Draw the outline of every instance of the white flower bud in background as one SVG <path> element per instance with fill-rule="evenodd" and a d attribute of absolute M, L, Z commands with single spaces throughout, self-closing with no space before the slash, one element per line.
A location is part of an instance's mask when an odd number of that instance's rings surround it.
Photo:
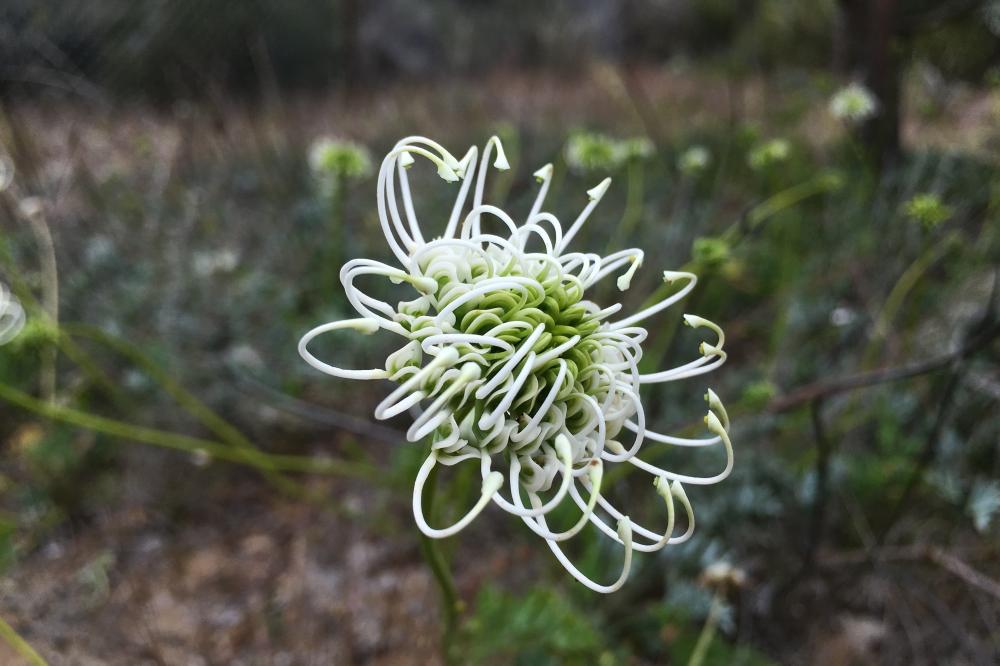
<path fill-rule="evenodd" d="M 759 144 L 751 150 L 747 158 L 748 164 L 753 170 L 762 170 L 787 160 L 791 151 L 791 144 L 785 139 L 777 138 Z"/>
<path fill-rule="evenodd" d="M 834 118 L 852 124 L 858 124 L 875 115 L 878 111 L 878 102 L 874 95 L 863 85 L 857 83 L 853 83 L 836 92 L 829 102 L 829 111 Z"/>
<path fill-rule="evenodd" d="M 642 137 L 619 140 L 603 134 L 590 132 L 579 132 L 570 136 L 565 147 L 565 160 L 572 170 L 578 173 L 586 173 L 604 171 L 615 171 L 627 163 L 650 158 L 655 152 L 655 147 L 650 139 Z"/>
<path fill-rule="evenodd" d="M 678 159 L 677 165 L 679 170 L 685 175 L 692 176 L 702 173 L 711 165 L 711 155 L 707 148 L 698 144 L 687 149 Z"/>
<path fill-rule="evenodd" d="M 309 152 L 309 164 L 312 170 L 320 177 L 326 177 L 335 176 L 350 179 L 358 179 L 366 177 L 372 173 L 372 162 L 370 153 L 365 146 L 351 141 L 329 138 L 322 138 L 313 143 Z"/>
<path fill-rule="evenodd" d="M 707 587 L 724 590 L 730 590 L 742 588 L 746 584 L 747 576 L 744 570 L 724 561 L 719 561 L 711 564 L 704 569 L 700 577 L 700 582 Z"/>
<path fill-rule="evenodd" d="M 213 251 L 201 251 L 193 253 L 192 262 L 192 269 L 197 276 L 204 278 L 219 274 L 232 273 L 239 265 L 239 254 L 233 249 L 221 249 Z"/>

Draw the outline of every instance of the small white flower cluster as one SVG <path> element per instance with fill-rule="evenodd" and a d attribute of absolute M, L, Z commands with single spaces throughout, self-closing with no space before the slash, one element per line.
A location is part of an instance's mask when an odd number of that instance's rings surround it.
<path fill-rule="evenodd" d="M 710 485 L 727 478 L 734 464 L 728 417 L 720 399 L 708 390 L 707 437 L 687 438 L 648 430 L 640 393 L 641 385 L 676 381 L 708 373 L 726 361 L 723 332 L 716 324 L 695 315 L 684 315 L 687 325 L 712 332 L 713 340 L 700 343 L 698 356 L 677 368 L 646 374 L 638 370 L 648 332 L 641 323 L 685 298 L 696 285 L 694 273 L 665 271 L 662 279 L 680 288 L 648 308 L 616 319 L 621 303 L 602 308 L 585 297 L 589 289 L 610 275 L 617 274 L 617 287 L 624 292 L 643 261 L 644 251 L 632 248 L 605 256 L 568 250 L 571 243 L 608 189 L 610 178 L 588 191 L 589 202 L 566 229 L 544 206 L 553 171 L 550 163 L 534 173 L 541 187 L 522 225 L 499 207 L 482 202 L 490 159 L 496 169 L 509 169 L 499 138 L 492 137 L 481 152 L 474 146 L 459 160 L 437 143 L 419 136 L 402 139 L 384 159 L 377 181 L 377 204 L 381 227 L 399 267 L 368 259 L 351 259 L 339 274 L 348 299 L 361 317 L 323 324 L 302 337 L 298 351 L 315 368 L 343 379 L 387 379 L 397 386 L 375 409 L 375 417 L 384 420 L 409 410 L 417 415 L 406 434 L 408 441 L 430 440 L 430 453 L 419 470 L 413 491 L 413 510 L 418 527 L 429 537 L 443 538 L 463 530 L 490 502 L 515 515 L 545 540 L 562 565 L 583 584 L 600 593 L 617 590 L 628 577 L 633 551 L 655 551 L 691 537 L 695 516 L 682 484 Z M 437 529 L 426 522 L 422 505 L 423 487 L 435 465 L 452 465 L 473 460 L 482 472 L 481 498 L 453 525 Z M 629 464 L 650 474 L 667 510 L 666 530 L 653 530 L 634 523 L 601 495 L 606 467 Z M 388 357 L 384 369 L 344 369 L 319 361 L 307 347 L 320 334 L 346 329 L 368 334 L 386 330 L 403 338 L 406 344 Z M 431 161 L 445 181 L 462 183 L 441 236 L 427 240 L 417 218 L 406 172 L 417 157 Z M 579 571 L 559 546 L 590 523 L 625 548 L 621 574 L 610 584 L 598 584 Z M 726 462 L 720 473 L 703 477 L 680 474 L 642 461 L 637 455 L 645 441 L 681 447 L 724 446 Z M 354 282 L 362 276 L 377 276 L 414 288 L 416 298 L 393 306 L 362 291 Z M 553 530 L 545 516 L 566 500 L 576 504 L 581 516 L 568 530 Z M 674 535 L 676 500 L 687 514 L 685 533 Z M 463 214 L 471 191 L 471 208 Z"/>
<path fill-rule="evenodd" d="M 876 114 L 878 110 L 878 102 L 874 95 L 865 87 L 858 83 L 853 83 L 838 91 L 830 100 L 829 109 L 832 116 L 836 119 L 851 123 L 859 123 L 864 121 Z"/>
<path fill-rule="evenodd" d="M 586 173 L 596 171 L 614 171 L 629 162 L 647 159 L 655 153 L 655 148 L 651 140 L 645 137 L 637 137 L 621 140 L 599 133 L 581 132 L 572 135 L 567 142 L 565 149 L 566 164 L 576 173 Z"/>
<path fill-rule="evenodd" d="M 235 250 L 226 248 L 212 251 L 201 251 L 194 253 L 192 260 L 192 268 L 196 275 L 203 278 L 211 277 L 218 274 L 232 273 L 239 265 L 239 255 Z"/>
<path fill-rule="evenodd" d="M 698 174 L 706 170 L 711 163 L 711 154 L 707 148 L 701 145 L 694 145 L 682 153 L 677 162 L 679 170 L 684 174 L 689 176 Z"/>
<path fill-rule="evenodd" d="M 325 177 L 333 176 L 354 179 L 367 177 L 372 172 L 372 163 L 370 154 L 367 148 L 360 144 L 349 140 L 329 138 L 321 138 L 313 143 L 309 152 L 309 165 L 314 172 Z"/>
<path fill-rule="evenodd" d="M 0 281 L 0 345 L 5 345 L 14 339 L 24 327 L 26 319 L 25 313 L 19 301 L 5 284 Z"/>

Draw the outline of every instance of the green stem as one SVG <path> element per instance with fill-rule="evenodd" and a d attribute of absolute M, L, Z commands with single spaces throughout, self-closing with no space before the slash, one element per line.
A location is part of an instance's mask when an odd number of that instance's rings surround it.
<path fill-rule="evenodd" d="M 722 612 L 723 607 L 723 603 L 721 594 L 717 592 L 713 598 L 709 613 L 695 646 L 688 661 L 688 666 L 700 666 L 703 664 L 709 648 L 714 639 Z"/>
<path fill-rule="evenodd" d="M 613 233 L 611 241 L 606 249 L 605 254 L 610 254 L 612 250 L 623 247 L 631 236 L 642 216 L 642 211 L 644 184 L 644 178 L 643 167 L 638 160 L 632 159 L 627 165 L 627 188 L 626 203 L 622 218 L 617 230 Z"/>
<path fill-rule="evenodd" d="M 135 345 L 95 327 L 79 324 L 67 324 L 62 327 L 62 331 L 71 336 L 87 338 L 104 346 L 126 358 L 138 367 L 186 411 L 223 441 L 240 448 L 255 448 L 248 438 L 199 399 L 180 385 L 177 381 L 164 371 Z"/>
<path fill-rule="evenodd" d="M 12 648 L 32 666 L 48 666 L 47 662 L 34 649 L 26 640 L 21 637 L 13 627 L 0 617 L 0 637 Z"/>
<path fill-rule="evenodd" d="M 235 448 L 256 451 L 257 447 L 242 433 L 195 396 L 184 388 L 135 345 L 109 334 L 98 328 L 82 324 L 68 324 L 63 326 L 60 332 L 60 340 L 72 341 L 70 336 L 83 337 L 102 345 L 127 359 L 139 368 L 158 385 L 187 412 L 225 443 Z M 273 470 L 261 469 L 267 480 L 279 489 L 295 496 L 301 497 L 306 495 L 299 484 Z"/>
<path fill-rule="evenodd" d="M 449 565 L 440 546 L 440 540 L 433 539 L 421 533 L 420 541 L 422 554 L 431 571 L 438 586 L 441 597 L 442 621 L 442 656 L 446 664 L 457 664 L 457 656 L 455 652 L 455 640 L 457 633 L 459 616 L 463 609 L 464 604 L 459 597 Z M 436 465 L 431 471 L 424 486 L 422 501 L 427 516 L 432 517 L 438 469 Z"/>
<path fill-rule="evenodd" d="M 40 210 L 25 215 L 39 246 L 42 264 L 43 292 L 43 309 L 53 325 L 58 328 L 59 316 L 59 292 L 58 269 L 53 238 L 43 214 Z M 58 349 L 55 345 L 43 348 L 41 362 L 41 391 L 46 400 L 51 403 L 55 402 L 57 386 L 57 374 Z"/>
<path fill-rule="evenodd" d="M 371 482 L 380 482 L 381 476 L 372 466 L 330 459 L 316 459 L 299 456 L 266 454 L 255 449 L 243 449 L 212 441 L 145 427 L 94 415 L 71 408 L 52 404 L 39 400 L 8 385 L 0 383 L 0 399 L 44 417 L 111 436 L 145 443 L 194 454 L 206 454 L 210 457 L 246 465 L 267 472 L 300 472 L 347 476 L 361 478 Z"/>
<path fill-rule="evenodd" d="M 862 355 L 861 369 L 869 369 L 873 367 L 876 354 L 889 333 L 889 328 L 897 316 L 907 295 L 913 290 L 927 271 L 953 247 L 958 238 L 957 233 L 952 233 L 941 240 L 930 245 L 901 275 L 887 297 L 875 323 L 872 335 Z"/>
<path fill-rule="evenodd" d="M 329 196 L 330 216 L 329 221 L 330 227 L 326 244 L 325 259 L 322 269 L 322 278 L 321 283 L 326 290 L 334 290 L 340 286 L 339 273 L 340 257 L 347 252 L 346 244 L 348 240 L 348 235 L 345 227 L 346 215 L 346 183 L 344 177 L 338 174 L 333 176 Z"/>

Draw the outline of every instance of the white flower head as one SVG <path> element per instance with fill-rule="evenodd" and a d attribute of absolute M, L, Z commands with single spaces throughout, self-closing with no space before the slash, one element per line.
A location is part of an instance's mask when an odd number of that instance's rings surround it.
<path fill-rule="evenodd" d="M 348 140 L 324 137 L 315 141 L 311 146 L 309 152 L 309 165 L 314 172 L 323 177 L 335 176 L 351 179 L 360 179 L 368 176 L 372 170 L 372 163 L 370 153 L 364 145 Z"/>
<path fill-rule="evenodd" d="M 217 274 L 232 273 L 239 265 L 239 255 L 234 249 L 225 248 L 220 250 L 194 252 L 192 260 L 192 270 L 200 277 L 210 277 Z"/>
<path fill-rule="evenodd" d="M 686 175 L 695 175 L 704 171 L 711 163 L 711 154 L 707 148 L 701 145 L 693 145 L 682 153 L 677 162 L 679 170 Z"/>
<path fill-rule="evenodd" d="M 834 94 L 829 103 L 829 109 L 832 116 L 836 119 L 854 124 L 862 122 L 875 115 L 878 111 L 878 102 L 874 95 L 865 87 L 858 83 L 851 83 Z"/>
<path fill-rule="evenodd" d="M 642 323 L 686 297 L 696 285 L 694 273 L 665 271 L 662 279 L 677 288 L 660 301 L 630 316 L 620 316 L 621 304 L 602 307 L 586 297 L 595 284 L 614 274 L 618 288 L 625 291 L 645 258 L 642 250 L 633 248 L 603 256 L 569 249 L 609 187 L 609 178 L 587 192 L 590 201 L 567 227 L 543 207 L 553 173 L 549 164 L 534 172 L 540 186 L 531 209 L 520 224 L 504 209 L 484 202 L 485 180 L 492 154 L 503 155 L 495 136 L 480 151 L 474 146 L 459 160 L 436 142 L 419 136 L 400 140 L 383 160 L 377 182 L 377 204 L 381 227 L 398 267 L 368 259 L 351 260 L 341 269 L 341 282 L 359 317 L 323 324 L 302 337 L 298 351 L 311 366 L 336 377 L 364 380 L 387 379 L 396 386 L 375 409 L 375 418 L 387 419 L 406 411 L 417 414 L 405 436 L 411 441 L 430 440 L 430 451 L 418 473 L 413 491 L 413 511 L 418 526 L 429 538 L 449 537 L 467 526 L 490 503 L 518 517 L 546 542 L 562 565 L 583 584 L 599 593 L 618 590 L 628 577 L 633 551 L 653 551 L 691 538 L 695 518 L 683 484 L 710 485 L 727 478 L 734 464 L 728 416 L 716 393 L 707 391 L 706 437 L 682 437 L 648 430 L 640 392 L 641 385 L 684 380 L 710 372 L 726 361 L 723 330 L 704 318 L 686 314 L 684 323 L 709 335 L 691 361 L 669 370 L 644 374 L 638 369 L 647 332 Z M 435 465 L 453 465 L 467 461 L 477 464 L 482 476 L 481 497 L 455 524 L 439 528 L 428 525 L 421 502 L 425 483 Z M 342 329 L 368 334 L 386 331 L 402 338 L 402 346 L 387 358 L 384 369 L 344 369 L 322 362 L 307 349 L 314 337 Z M 607 469 L 616 465 L 633 466 L 653 477 L 651 485 L 666 508 L 666 528 L 651 529 L 633 522 L 601 494 Z M 428 159 L 446 181 L 460 181 L 450 216 L 437 237 L 425 236 L 412 203 L 406 167 L 416 159 Z M 595 582 L 577 570 L 560 545 L 590 523 L 625 549 L 621 574 L 607 585 Z M 648 464 L 637 455 L 647 440 L 659 446 L 724 448 L 723 470 L 712 476 L 691 476 Z M 413 289 L 413 298 L 393 306 L 362 291 L 354 282 L 361 276 L 379 276 Z M 545 516 L 566 502 L 579 508 L 578 520 L 568 529 L 554 529 Z M 684 533 L 675 534 L 676 504 L 686 513 Z M 494 168 L 506 168 L 506 159 L 496 159 Z"/>
<path fill-rule="evenodd" d="M 19 301 L 6 285 L 0 282 L 0 346 L 7 344 L 19 334 L 24 327 L 26 319 L 25 312 Z"/>
<path fill-rule="evenodd" d="M 788 141 L 782 138 L 777 138 L 766 141 L 755 146 L 750 152 L 747 160 L 750 167 L 754 170 L 760 170 L 769 168 L 788 159 L 791 151 L 791 147 Z"/>

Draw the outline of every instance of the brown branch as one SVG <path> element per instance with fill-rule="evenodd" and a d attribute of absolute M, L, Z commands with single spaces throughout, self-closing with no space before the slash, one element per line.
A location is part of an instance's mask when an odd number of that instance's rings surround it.
<path fill-rule="evenodd" d="M 807 571 L 814 565 L 816 552 L 822 541 L 825 529 L 828 497 L 829 460 L 831 449 L 830 442 L 824 427 L 822 411 L 822 399 L 816 399 L 810 403 L 810 412 L 817 454 L 815 466 L 815 495 L 812 508 L 812 518 L 809 529 L 802 568 Z"/>
<path fill-rule="evenodd" d="M 956 360 L 945 382 L 934 423 L 900 496 L 890 513 L 889 518 L 882 530 L 879 542 L 884 543 L 892 529 L 902 516 L 913 494 L 923 478 L 927 469 L 936 457 L 943 431 L 961 379 L 963 363 Z"/>
<path fill-rule="evenodd" d="M 853 566 L 872 560 L 880 562 L 897 561 L 927 561 L 935 564 L 972 586 L 1000 600 L 1000 583 L 976 569 L 954 554 L 932 545 L 912 545 L 899 547 L 884 547 L 872 551 L 864 550 L 825 557 L 821 561 L 822 566 Z M 984 557 L 993 557 L 991 548 L 984 553 Z"/>
<path fill-rule="evenodd" d="M 993 342 L 1000 334 L 1000 321 L 996 320 L 995 315 L 988 315 L 986 324 L 978 334 L 970 336 L 963 345 L 952 351 L 927 360 L 897 367 L 880 369 L 848 376 L 827 382 L 818 382 L 803 386 L 773 400 L 767 408 L 770 413 L 785 412 L 816 400 L 860 388 L 899 381 L 934 372 L 948 367 L 955 362 L 969 357 Z"/>

